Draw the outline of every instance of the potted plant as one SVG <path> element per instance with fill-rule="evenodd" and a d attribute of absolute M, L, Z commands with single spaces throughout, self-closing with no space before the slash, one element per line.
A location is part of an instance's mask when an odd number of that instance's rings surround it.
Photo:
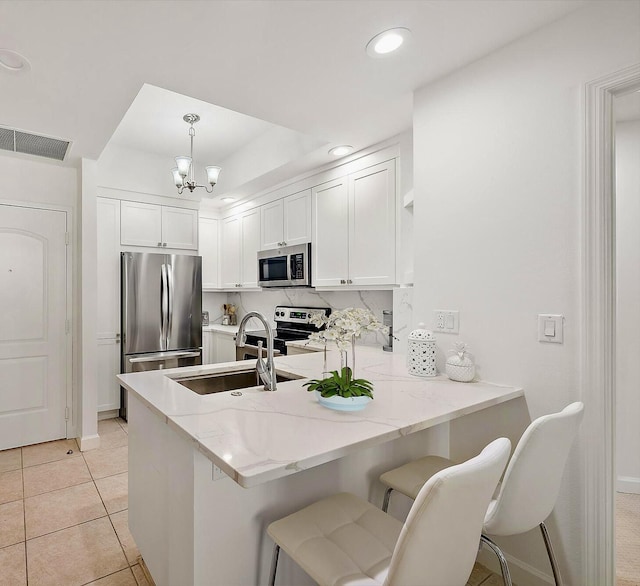
<path fill-rule="evenodd" d="M 308 391 L 315 391 L 319 402 L 328 407 L 339 410 L 356 410 L 364 408 L 368 402 L 373 399 L 373 386 L 371 382 L 365 379 L 356 378 L 354 373 L 355 369 L 356 339 L 366 332 L 381 331 L 389 331 L 376 317 L 370 310 L 359 308 L 348 308 L 343 310 L 336 311 L 327 316 L 323 313 L 314 314 L 311 318 L 311 323 L 325 328 L 310 336 L 309 340 L 324 343 L 325 347 L 325 365 L 326 363 L 326 342 L 334 342 L 340 351 L 341 363 L 341 368 L 327 373 L 325 378 L 311 380 L 305 384 Z M 347 350 L 351 347 L 351 368 L 347 362 Z"/>

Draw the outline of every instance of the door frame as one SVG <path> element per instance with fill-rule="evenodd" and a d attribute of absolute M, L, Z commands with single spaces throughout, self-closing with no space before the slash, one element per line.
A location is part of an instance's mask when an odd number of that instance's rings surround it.
<path fill-rule="evenodd" d="M 73 381 L 74 377 L 73 342 L 76 320 L 79 324 L 80 318 L 73 313 L 73 299 L 74 295 L 73 282 L 73 265 L 76 236 L 73 226 L 73 209 L 69 206 L 57 205 L 53 204 L 18 200 L 0 199 L 0 205 L 4 205 L 48 211 L 65 212 L 65 228 L 69 236 L 66 247 L 66 287 L 65 296 L 66 300 L 65 309 L 69 327 L 66 337 L 66 381 L 65 398 L 68 417 L 66 419 L 66 438 L 72 438 L 76 437 L 77 424 L 75 414 L 80 413 L 79 406 L 79 397 L 74 391 Z"/>
<path fill-rule="evenodd" d="M 582 256 L 582 313 L 581 384 L 586 407 L 584 422 L 581 429 L 581 444 L 583 448 L 582 471 L 584 491 L 583 514 L 585 533 L 583 557 L 585 584 L 615 585 L 615 582 L 615 388 L 616 279 L 615 268 L 615 127 L 613 119 L 613 101 L 616 96 L 627 93 L 640 84 L 640 64 L 636 64 L 586 84 L 584 98 L 585 129 L 584 140 L 584 182 Z"/>

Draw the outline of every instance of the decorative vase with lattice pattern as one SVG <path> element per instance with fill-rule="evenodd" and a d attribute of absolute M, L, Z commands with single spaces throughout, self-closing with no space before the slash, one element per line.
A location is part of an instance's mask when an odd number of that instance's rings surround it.
<path fill-rule="evenodd" d="M 419 323 L 418 329 L 412 330 L 408 337 L 407 366 L 408 372 L 413 375 L 427 377 L 433 377 L 437 375 L 436 362 L 436 342 L 435 337 L 431 331 L 424 329 L 424 323 Z"/>

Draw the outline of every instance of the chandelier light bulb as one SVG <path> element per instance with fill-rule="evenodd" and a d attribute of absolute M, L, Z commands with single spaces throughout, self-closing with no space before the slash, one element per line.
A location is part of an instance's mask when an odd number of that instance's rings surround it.
<path fill-rule="evenodd" d="M 180 156 L 175 158 L 176 163 L 178 171 L 181 177 L 185 178 L 188 174 L 192 162 L 192 158 L 184 156 Z"/>

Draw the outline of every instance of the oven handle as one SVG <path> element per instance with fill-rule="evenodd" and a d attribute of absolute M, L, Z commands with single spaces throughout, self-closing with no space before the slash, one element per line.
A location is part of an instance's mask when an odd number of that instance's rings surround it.
<path fill-rule="evenodd" d="M 236 346 L 236 360 L 242 360 L 257 359 L 259 351 L 258 346 L 252 345 L 246 345 L 242 346 Z M 273 353 L 274 357 L 282 355 L 280 351 L 274 348 Z M 263 350 L 264 353 L 264 347 Z"/>

